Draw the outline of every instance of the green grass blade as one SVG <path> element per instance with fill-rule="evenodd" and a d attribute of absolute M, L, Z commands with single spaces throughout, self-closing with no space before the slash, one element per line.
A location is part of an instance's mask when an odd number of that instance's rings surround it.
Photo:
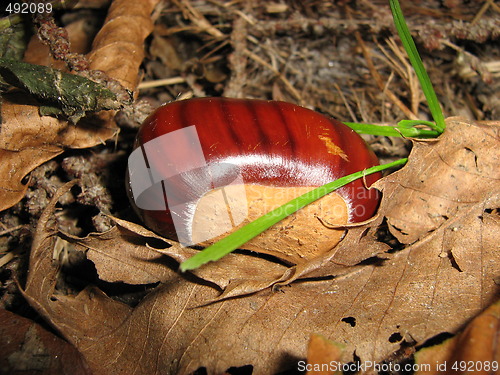
<path fill-rule="evenodd" d="M 412 65 L 418 78 L 425 96 L 431 113 L 435 122 L 434 129 L 442 133 L 446 127 L 443 114 L 438 100 L 429 77 L 417 50 L 403 15 L 399 2 L 396 0 L 389 0 L 392 13 L 395 25 L 403 45 L 408 55 Z"/>
<path fill-rule="evenodd" d="M 436 138 L 442 133 L 436 130 L 421 129 L 412 127 L 416 125 L 425 125 L 430 126 L 429 122 L 416 120 L 402 120 L 397 127 L 362 123 L 342 122 L 355 131 L 360 134 L 369 134 L 383 136 L 422 138 Z M 409 123 L 406 121 L 411 121 L 411 127 L 409 127 Z"/>
<path fill-rule="evenodd" d="M 406 128 L 411 128 L 418 125 L 425 125 L 430 127 L 431 129 L 434 125 L 434 123 L 429 121 L 421 120 L 409 120 L 403 119 L 405 120 L 400 120 L 398 123 L 398 129 L 399 127 Z"/>
<path fill-rule="evenodd" d="M 209 247 L 201 251 L 179 265 L 182 272 L 195 269 L 211 261 L 215 261 L 235 250 L 273 225 L 302 208 L 337 189 L 361 177 L 381 171 L 386 169 L 405 164 L 408 160 L 404 158 L 391 163 L 372 167 L 362 171 L 357 172 L 328 183 L 300 196 L 273 210 L 248 224 Z"/>

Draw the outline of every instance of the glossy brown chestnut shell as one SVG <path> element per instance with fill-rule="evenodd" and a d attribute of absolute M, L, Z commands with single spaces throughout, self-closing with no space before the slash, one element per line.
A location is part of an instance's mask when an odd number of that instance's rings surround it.
<path fill-rule="evenodd" d="M 136 149 L 163 135 L 182 129 L 194 126 L 196 130 L 207 165 L 214 163 L 225 163 L 238 167 L 246 187 L 253 185 L 278 188 L 301 187 L 317 187 L 347 175 L 379 164 L 377 158 L 359 135 L 342 123 L 305 108 L 285 102 L 242 99 L 216 98 L 198 98 L 170 103 L 159 108 L 146 119 L 139 131 L 136 142 Z M 364 179 L 359 179 L 336 191 L 346 202 L 348 213 L 347 222 L 359 222 L 368 219 L 374 214 L 379 203 L 379 193 L 374 189 L 365 188 L 380 178 L 381 174 L 371 174 Z M 132 203 L 147 226 L 157 232 L 174 239 L 176 234 L 169 208 L 161 211 L 138 209 L 129 188 Z M 222 174 L 213 178 L 223 180 L 214 182 L 214 187 L 227 184 Z M 160 161 L 166 165 L 177 163 L 174 157 L 169 157 Z M 186 187 L 182 183 L 178 183 L 179 190 Z M 159 151 L 157 158 L 164 158 Z"/>

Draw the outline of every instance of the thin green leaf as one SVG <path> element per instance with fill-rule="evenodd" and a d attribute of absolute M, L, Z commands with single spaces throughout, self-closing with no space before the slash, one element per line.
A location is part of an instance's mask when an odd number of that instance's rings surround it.
<path fill-rule="evenodd" d="M 442 133 L 446 127 L 443 114 L 438 100 L 429 77 L 418 52 L 407 25 L 399 3 L 397 0 L 389 0 L 391 9 L 393 16 L 395 25 L 404 47 L 421 85 L 424 94 L 428 103 L 429 108 L 435 122 L 432 127 L 439 132 Z"/>
<path fill-rule="evenodd" d="M 361 177 L 404 164 L 408 161 L 404 158 L 388 164 L 376 166 L 343 177 L 319 187 L 290 201 L 255 220 L 236 231 L 181 263 L 180 268 L 182 272 L 195 269 L 211 261 L 215 261 L 235 250 L 270 227 L 309 204 L 315 201 L 337 189 Z"/>
<path fill-rule="evenodd" d="M 439 131 L 435 130 L 422 129 L 413 127 L 415 125 L 425 125 L 429 126 L 429 122 L 415 120 L 415 121 L 410 128 L 407 123 L 402 122 L 412 120 L 402 120 L 397 127 L 360 123 L 342 122 L 355 131 L 360 134 L 369 134 L 383 136 L 408 137 L 415 138 L 435 138 L 441 134 Z"/>
<path fill-rule="evenodd" d="M 403 119 L 405 120 L 400 120 L 397 125 L 399 126 L 397 127 L 411 128 L 420 125 L 424 125 L 428 126 L 432 128 L 434 125 L 434 123 L 430 121 L 420 120 L 411 120 Z"/>

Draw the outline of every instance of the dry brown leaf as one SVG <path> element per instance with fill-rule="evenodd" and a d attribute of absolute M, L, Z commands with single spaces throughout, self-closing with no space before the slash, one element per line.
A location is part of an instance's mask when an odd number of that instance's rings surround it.
<path fill-rule="evenodd" d="M 438 345 L 425 348 L 415 354 L 415 362 L 418 366 L 418 370 L 414 374 L 423 375 L 468 373 L 481 374 L 488 374 L 499 373 L 500 369 L 500 347 L 499 343 L 500 333 L 500 299 L 480 314 L 480 315 L 470 322 L 462 333 Z"/>
<path fill-rule="evenodd" d="M 139 225 L 109 216 L 116 222 L 117 226 L 105 233 L 93 233 L 84 238 L 79 238 L 60 231 L 59 237 L 74 244 L 77 250 L 84 251 L 89 259 L 95 264 L 100 279 L 110 282 L 124 282 L 130 284 L 145 284 L 159 282 L 165 282 L 178 277 L 176 271 L 178 263 L 192 256 L 199 251 L 189 248 L 182 247 L 178 243 L 163 238 Z M 282 265 L 254 256 L 241 254 L 231 254 L 219 262 L 213 263 L 206 267 L 192 272 L 198 277 L 214 284 L 225 292 L 217 299 L 252 293 L 268 287 L 281 277 L 286 267 Z"/>
<path fill-rule="evenodd" d="M 289 268 L 277 283 L 278 286 L 283 286 L 303 277 L 323 277 L 340 276 L 355 271 L 364 265 L 359 264 L 370 258 L 375 258 L 379 256 L 383 259 L 390 257 L 386 253 L 390 248 L 390 246 L 376 239 L 376 235 L 377 229 L 383 218 L 379 215 L 376 219 L 367 224 L 351 227 L 345 237 L 339 245 L 333 248 L 328 252 L 306 263 L 298 264 Z"/>
<path fill-rule="evenodd" d="M 305 354 L 308 332 L 318 332 L 346 345 L 346 350 L 354 351 L 364 360 L 380 360 L 397 347 L 398 343 L 390 343 L 389 338 L 396 332 L 419 339 L 424 339 L 443 330 L 455 331 L 464 319 L 469 318 L 482 307 L 475 301 L 469 302 L 469 295 L 462 292 L 462 285 L 456 286 L 456 278 L 444 278 L 438 288 L 442 295 L 433 300 L 435 277 L 416 278 L 408 275 L 410 280 L 400 280 L 407 265 L 409 255 L 406 251 L 395 257 L 392 265 L 381 267 L 367 267 L 354 276 L 321 283 L 296 284 L 282 293 L 262 292 L 248 297 L 229 300 L 200 308 L 195 307 L 217 296 L 218 291 L 206 286 L 177 279 L 161 286 L 132 311 L 124 311 L 120 315 L 103 304 L 100 314 L 87 314 L 80 301 L 95 302 L 96 296 L 86 290 L 76 298 L 68 297 L 44 298 L 44 311 L 50 312 L 51 320 L 83 352 L 96 374 L 125 373 L 129 369 L 141 374 L 188 373 L 200 366 L 206 366 L 209 374 L 220 373 L 231 366 L 253 365 L 256 374 L 269 374 L 281 369 L 287 358 L 302 358 Z M 26 293 L 52 296 L 51 282 L 46 275 L 30 281 Z M 340 320 L 347 317 L 355 320 L 354 328 Z M 50 264 L 50 256 L 33 264 L 35 268 L 43 263 Z M 121 322 L 111 327 L 109 321 Z M 455 315 L 444 313 L 450 309 Z"/>
<path fill-rule="evenodd" d="M 2 105 L 2 125 L 0 135 L 0 154 L 2 162 L 0 166 L 0 211 L 12 206 L 22 199 L 28 187 L 23 181 L 24 177 L 33 169 L 63 152 L 64 147 L 82 148 L 90 147 L 103 142 L 116 134 L 117 129 L 114 125 L 100 124 L 86 124 L 82 122 L 77 126 L 71 125 L 64 121 L 52 117 L 39 115 L 38 106 L 26 96 L 18 94 L 14 95 L 4 95 L 4 101 Z"/>
<path fill-rule="evenodd" d="M 42 137 L 37 140 L 37 135 L 42 134 L 50 138 L 52 128 L 55 132 L 52 137 L 58 137 L 57 131 L 67 126 L 67 124 L 51 117 L 39 117 L 37 104 L 24 95 L 13 96 L 13 103 L 3 102 L 2 115 L 3 122 L 0 134 L 0 176 L 4 177 L 0 179 L 0 211 L 14 205 L 25 195 L 29 185 L 21 182 L 26 175 L 38 166 L 62 153 L 63 149 L 59 146 L 61 140 L 55 139 L 51 142 Z M 53 64 L 54 60 L 50 58 L 48 49 L 37 36 L 31 40 L 25 55 L 25 62 L 44 64 Z M 71 24 L 67 27 L 69 39 L 73 47 L 77 32 Z M 85 52 L 77 47 L 74 52 Z"/>
<path fill-rule="evenodd" d="M 220 296 L 220 289 L 209 284 L 175 275 L 152 292 L 133 309 L 112 300 L 96 289 L 88 288 L 76 296 L 60 296 L 55 289 L 57 267 L 52 264 L 51 256 L 56 237 L 50 223 L 54 202 L 44 213 L 38 227 L 31 254 L 30 270 L 25 292 L 32 305 L 56 327 L 83 353 L 95 374 L 152 374 L 169 373 L 188 374 L 202 366 L 211 374 L 220 374 L 232 366 L 253 365 L 254 374 L 269 374 L 288 368 L 297 368 L 297 361 L 305 358 L 309 335 L 313 332 L 345 345 L 342 361 L 352 361 L 354 351 L 361 361 L 381 361 L 400 348 L 401 341 L 421 343 L 440 332 L 455 332 L 490 304 L 498 291 L 500 260 L 498 249 L 500 238 L 498 211 L 500 196 L 498 185 L 490 184 L 496 173 L 492 165 L 498 161 L 498 138 L 491 136 L 498 131 L 498 124 L 486 126 L 451 119 L 449 130 L 433 145 L 416 143 L 407 167 L 378 183 L 384 194 L 378 219 L 369 225 L 377 227 L 387 212 L 389 219 L 414 216 L 413 211 L 421 212 L 423 189 L 417 194 L 409 181 L 414 174 L 429 176 L 437 162 L 445 160 L 454 172 L 464 155 L 456 150 L 466 147 L 479 154 L 478 145 L 488 139 L 489 154 L 482 154 L 476 165 L 490 174 L 468 173 L 460 175 L 469 186 L 481 186 L 476 192 L 475 200 L 446 199 L 449 218 L 429 232 L 427 226 L 415 227 L 417 231 L 425 228 L 428 233 L 419 235 L 421 239 L 373 264 L 357 265 L 341 276 L 316 280 L 295 282 L 277 292 L 268 289 L 243 297 L 227 299 L 209 304 Z M 339 256 L 344 268 L 382 249 L 371 227 L 358 230 L 358 240 L 351 238 L 351 244 L 375 245 L 376 249 L 343 249 Z M 238 261 L 231 261 L 217 269 L 229 279 Z M 436 168 L 444 177 L 452 173 L 444 168 Z M 460 238 L 461 228 L 467 228 L 468 238 Z M 466 255 L 478 260 L 474 263 L 461 260 Z M 330 267 L 341 262 L 326 262 L 323 267 Z M 207 267 L 203 279 L 213 276 Z M 226 259 L 238 259 L 244 256 L 233 254 Z M 459 155 L 458 160 L 450 160 L 447 155 Z M 170 255 L 181 260 L 186 254 Z M 458 255 L 461 248 L 467 249 L 467 254 Z M 477 137 L 477 132 L 484 134 L 483 140 Z M 454 201 L 456 206 L 454 210 L 448 201 Z M 470 139 L 464 147 L 462 139 Z M 322 268 L 313 271 L 319 275 Z M 429 186 L 431 192 L 438 188 Z M 397 206 L 405 212 L 398 213 Z"/>
<path fill-rule="evenodd" d="M 144 238 L 140 237 L 117 225 L 110 230 L 104 233 L 93 233 L 84 238 L 80 238 L 61 232 L 60 237 L 71 243 L 75 244 L 76 249 L 86 252 L 86 257 L 95 264 L 100 279 L 110 282 L 123 282 L 129 284 L 147 284 L 167 281 L 175 275 L 171 264 L 169 264 L 168 259 L 157 252 L 153 251 L 144 245 Z"/>
<path fill-rule="evenodd" d="M 427 235 L 462 211 L 484 200 L 493 192 L 499 192 L 500 168 L 498 121 L 490 124 L 476 124 L 460 118 L 450 118 L 446 120 L 447 131 L 440 137 L 440 141 L 418 142 L 407 167 L 392 175 L 374 186 L 382 188 L 385 196 L 389 198 L 384 214 L 388 219 L 390 230 L 399 241 L 406 244 L 412 243 Z M 406 193 L 395 200 L 393 196 L 402 186 Z"/>
<path fill-rule="evenodd" d="M 0 211 L 9 208 L 22 199 L 28 187 L 22 183 L 23 178 L 33 169 L 63 152 L 64 148 L 86 148 L 100 144 L 115 136 L 118 130 L 113 120 L 114 111 L 101 112 L 99 117 L 89 121 L 85 119 L 74 125 L 51 117 L 39 115 L 37 104 L 26 95 L 5 96 L 2 106 L 2 126 L 0 130 L 0 155 L 2 162 L 0 169 Z M 121 81 L 129 90 L 134 90 L 136 86 L 139 66 L 143 58 L 143 39 L 151 32 L 153 27 L 150 15 L 158 0 L 138 2 L 134 0 L 120 0 L 114 2 L 110 10 L 105 24 L 96 37 L 92 51 L 89 56 L 91 68 L 105 71 L 109 77 Z M 35 59 L 41 59 L 46 62 L 45 57 L 31 51 L 40 47 L 35 43 L 31 43 L 27 54 L 33 63 L 40 63 Z"/>

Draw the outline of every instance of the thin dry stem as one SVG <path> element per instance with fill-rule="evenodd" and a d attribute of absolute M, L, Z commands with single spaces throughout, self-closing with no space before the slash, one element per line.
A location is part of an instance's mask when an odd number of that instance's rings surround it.
<path fill-rule="evenodd" d="M 356 39 L 362 50 L 370 73 L 375 81 L 380 90 L 385 90 L 385 84 L 380 74 L 373 63 L 371 56 L 371 54 L 363 40 L 360 33 L 357 30 L 354 34 Z M 419 118 L 416 115 L 389 89 L 384 92 L 390 100 L 410 119 L 415 120 Z"/>
<path fill-rule="evenodd" d="M 302 98 L 298 91 L 294 87 L 281 72 L 278 71 L 275 67 L 264 60 L 259 56 L 247 49 L 245 49 L 243 53 L 259 64 L 265 67 L 273 72 L 284 84 L 290 93 L 300 102 L 302 102 Z"/>
<path fill-rule="evenodd" d="M 182 11 L 183 15 L 187 18 L 198 28 L 200 32 L 205 32 L 212 36 L 216 38 L 221 39 L 227 36 L 219 30 L 210 23 L 203 15 L 198 9 L 192 6 L 189 0 L 172 0 Z"/>

